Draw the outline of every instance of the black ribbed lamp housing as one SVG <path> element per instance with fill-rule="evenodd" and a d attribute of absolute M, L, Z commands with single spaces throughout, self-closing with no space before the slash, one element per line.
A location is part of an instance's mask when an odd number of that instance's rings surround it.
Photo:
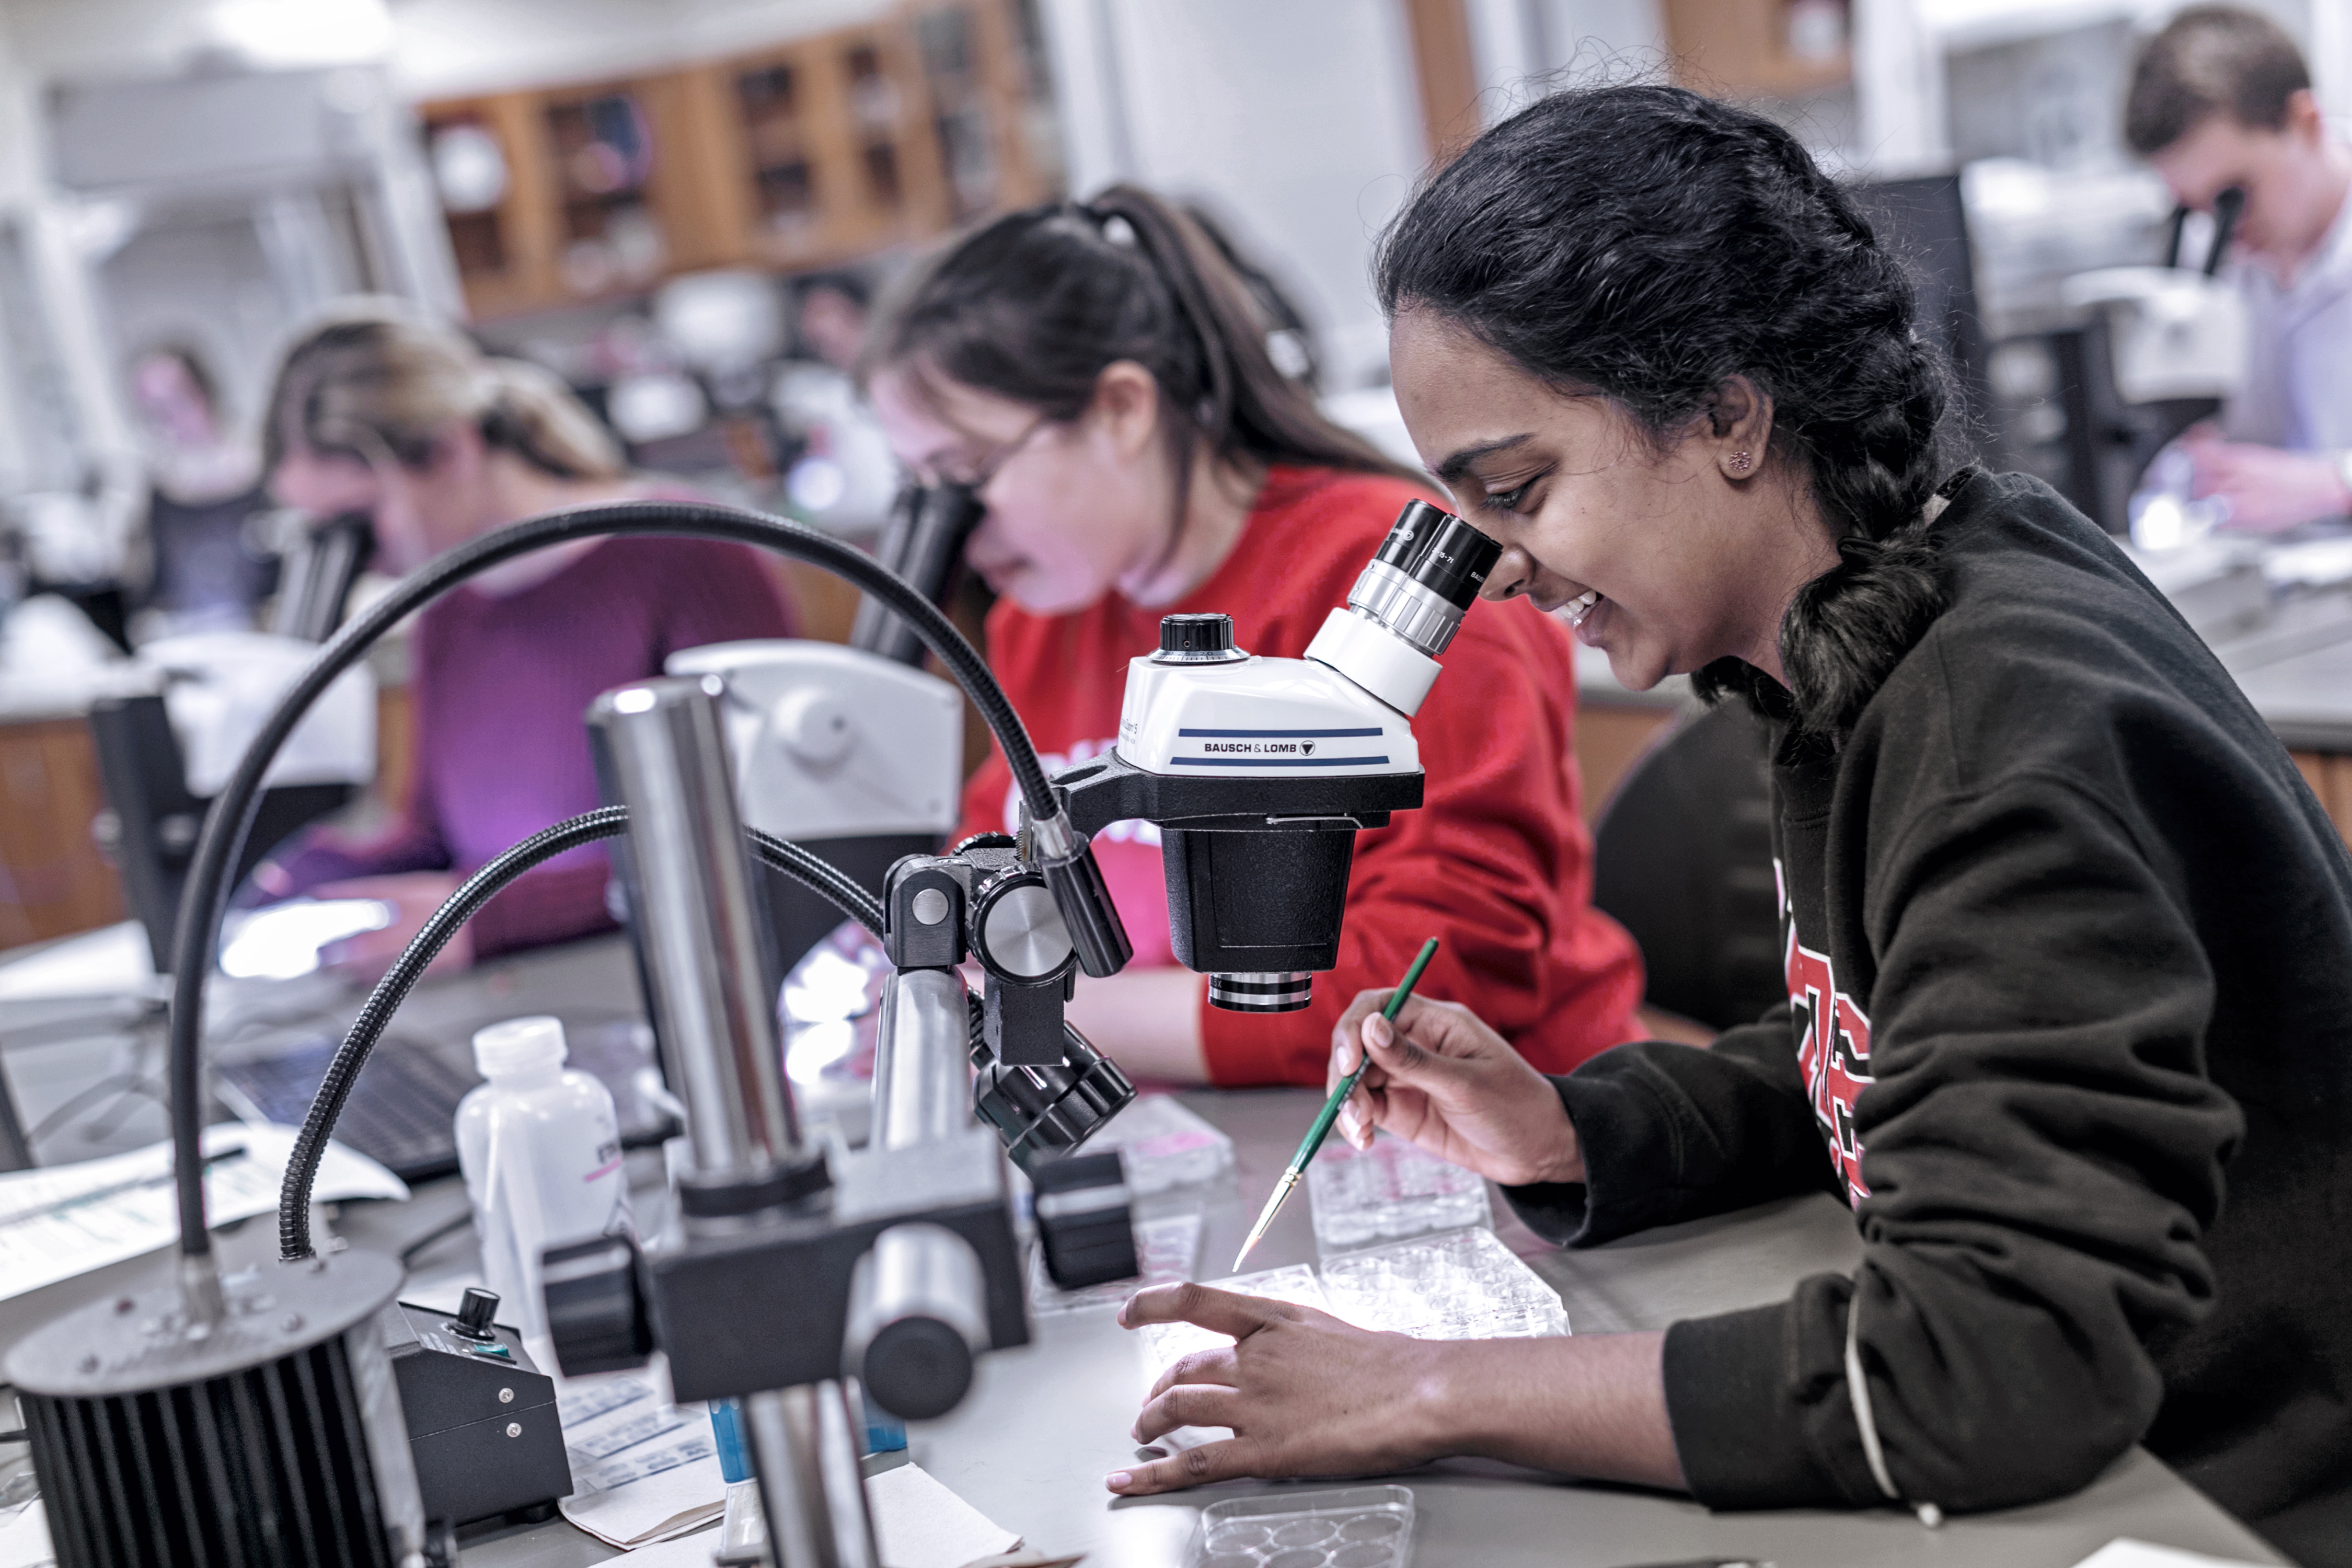
<path fill-rule="evenodd" d="M 45 1325 L 9 1353 L 6 1373 L 17 1387 L 59 1568 L 405 1568 L 421 1560 L 425 1534 L 407 1440 L 377 1317 L 396 1293 L 402 1272 L 388 1259 L 352 1253 L 262 1269 L 228 1283 L 226 1315 L 200 1337 L 189 1334 L 177 1286 L 104 1300 Z"/>

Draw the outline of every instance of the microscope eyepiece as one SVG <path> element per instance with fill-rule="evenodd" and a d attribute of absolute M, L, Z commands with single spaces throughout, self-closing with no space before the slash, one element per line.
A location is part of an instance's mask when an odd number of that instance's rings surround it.
<path fill-rule="evenodd" d="M 1349 608 L 1381 626 L 1418 651 L 1433 658 L 1444 651 L 1501 552 L 1501 545 L 1466 522 L 1422 500 L 1408 501 L 1373 559 L 1360 576 L 1349 596 Z"/>
<path fill-rule="evenodd" d="M 1439 528 L 1450 519 L 1448 514 L 1427 502 L 1416 500 L 1407 502 L 1375 555 L 1374 561 L 1409 574 Z"/>
<path fill-rule="evenodd" d="M 1501 553 L 1502 545 L 1459 518 L 1442 514 L 1444 521 L 1410 574 L 1414 580 L 1460 610 L 1466 612 Z"/>

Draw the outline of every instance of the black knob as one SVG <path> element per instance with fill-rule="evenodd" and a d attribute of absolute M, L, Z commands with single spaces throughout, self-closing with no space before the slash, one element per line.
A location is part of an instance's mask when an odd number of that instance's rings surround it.
<path fill-rule="evenodd" d="M 1031 1168 L 1035 1215 L 1048 1274 L 1059 1287 L 1070 1290 L 1136 1277 L 1139 1269 L 1122 1162 L 1117 1152 L 1066 1156 Z"/>
<path fill-rule="evenodd" d="M 453 1332 L 472 1340 L 488 1341 L 494 1337 L 492 1326 L 494 1317 L 501 1300 L 498 1293 L 478 1287 L 468 1287 L 462 1297 L 456 1321 L 450 1326 Z"/>
<path fill-rule="evenodd" d="M 614 1235 L 549 1248 L 543 1256 L 543 1293 L 551 1337 L 560 1368 L 568 1377 L 644 1366 L 652 1352 L 653 1338 L 637 1278 L 638 1252 L 632 1238 Z"/>
<path fill-rule="evenodd" d="M 1168 615 L 1160 619 L 1160 651 L 1164 654 L 1193 658 L 1212 658 L 1230 654 L 1234 647 L 1232 617 L 1219 613 Z"/>
<path fill-rule="evenodd" d="M 969 1389 L 973 1373 L 973 1352 L 955 1328 L 932 1317 L 912 1316 L 889 1323 L 878 1331 L 866 1351 L 858 1372 L 865 1391 L 886 1410 L 906 1420 L 933 1420 L 956 1407 Z"/>

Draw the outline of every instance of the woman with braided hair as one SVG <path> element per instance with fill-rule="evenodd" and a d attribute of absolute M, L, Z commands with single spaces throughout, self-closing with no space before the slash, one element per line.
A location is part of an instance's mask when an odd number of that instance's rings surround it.
<path fill-rule="evenodd" d="M 1111 1475 L 1112 1490 L 1142 1494 L 1229 1476 L 1377 1472 L 1456 1452 L 1688 1491 L 1715 1507 L 1902 1504 L 1932 1513 L 2022 1504 L 2079 1488 L 2139 1441 L 2306 1563 L 2352 1562 L 2352 859 L 2284 750 L 2189 629 L 2100 531 L 2036 480 L 1950 465 L 1937 444 L 1944 380 L 1914 332 L 1912 289 L 1852 204 L 1783 131 L 1751 114 L 1664 87 L 1561 93 L 1491 129 L 1418 193 L 1384 237 L 1377 264 L 1400 404 L 1423 460 L 1506 551 L 1485 591 L 1556 610 L 1634 688 L 1685 670 L 1718 700 L 1748 701 L 1774 726 L 1775 849 L 1790 1003 L 1706 1047 L 1628 1044 L 1548 1081 L 1498 1044 L 1471 1006 L 1413 999 L 1392 1027 L 1360 996 L 1333 1037 L 1332 1079 L 1371 1058 L 1341 1125 L 1360 1145 L 1378 1126 L 1492 1177 L 1537 1231 L 1571 1247 L 1794 1194 L 1826 1191 L 1851 1207 L 1863 1247 L 1854 1274 L 1808 1279 L 1785 1301 L 1644 1333 L 1449 1344 L 1367 1334 L 1316 1312 L 1184 1285 L 1140 1292 L 1125 1321 L 1192 1321 L 1239 1342 L 1177 1363 L 1141 1413 L 1139 1441 L 1192 1424 L 1236 1436 Z"/>
<path fill-rule="evenodd" d="M 1122 186 L 1008 215 L 952 243 L 898 291 L 867 343 L 866 374 L 881 427 L 902 460 L 927 481 L 968 485 L 986 508 L 966 558 L 1001 596 L 987 623 L 989 661 L 1053 771 L 1112 749 L 1130 658 L 1156 650 L 1162 615 L 1222 611 L 1234 618 L 1236 646 L 1256 655 L 1299 657 L 1410 499 L 1433 491 L 1329 420 L 1268 358 L 1266 321 L 1233 268 L 1191 218 L 1148 191 Z M 1174 963 L 1157 828 L 1118 823 L 1097 838 L 1097 855 L 1137 952 L 1128 970 L 1107 980 L 1079 979 L 1068 1016 L 1091 1040 L 1140 1077 L 1233 1086 L 1322 1080 L 1331 1030 L 1357 990 L 1400 973 L 1428 934 L 1443 940 L 1423 989 L 1480 1005 L 1490 1024 L 1529 1061 L 1557 1072 L 1637 1036 L 1642 968 L 1630 935 L 1589 903 L 1591 844 L 1580 820 L 1572 748 L 1573 687 L 1525 681 L 1520 671 L 1570 656 L 1564 629 L 1517 605 L 1468 616 L 1413 726 L 1429 781 L 1424 805 L 1359 837 L 1338 963 L 1305 1011 L 1253 1015 L 1208 1007 L 1205 979 Z M 1017 828 L 1018 795 L 999 751 L 967 784 L 961 834 Z"/>

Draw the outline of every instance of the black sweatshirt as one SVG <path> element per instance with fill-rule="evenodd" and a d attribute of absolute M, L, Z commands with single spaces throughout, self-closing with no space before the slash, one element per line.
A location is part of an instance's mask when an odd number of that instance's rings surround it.
<path fill-rule="evenodd" d="M 1612 1049 L 1557 1083 L 1582 1147 L 1588 1184 L 1513 1189 L 1519 1213 L 1549 1238 L 1579 1245 L 1823 1187 L 1850 1200 L 1864 1247 L 1857 1279 L 1810 1278 L 1782 1304 L 1675 1324 L 1664 1343 L 1664 1385 L 1677 1448 L 1695 1495 L 1719 1507 L 1884 1503 L 1848 1386 L 1848 1314 L 1887 1479 L 1904 1501 L 1957 1511 L 2024 1503 L 2079 1489 L 2139 1439 L 2216 1500 L 2312 1564 L 2352 1559 L 2352 859 L 2285 752 L 2199 638 L 2105 535 L 2037 480 L 1969 475 L 1937 524 L 1951 570 L 1952 601 L 1869 703 L 1843 748 L 1775 764 L 1783 943 L 1791 1004 L 1702 1049 L 1651 1042 Z"/>

